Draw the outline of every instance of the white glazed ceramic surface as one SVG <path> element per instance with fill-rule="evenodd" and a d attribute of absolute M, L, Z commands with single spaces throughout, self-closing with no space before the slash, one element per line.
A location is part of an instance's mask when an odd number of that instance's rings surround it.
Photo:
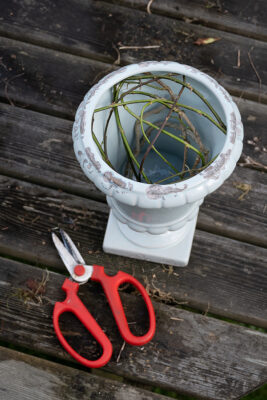
<path fill-rule="evenodd" d="M 199 207 L 206 195 L 216 190 L 233 171 L 242 151 L 243 129 L 240 114 L 230 95 L 212 78 L 204 73 L 189 66 L 167 61 L 156 62 L 149 61 L 124 67 L 108 75 L 99 81 L 87 94 L 77 110 L 73 131 L 74 150 L 81 167 L 88 178 L 93 181 L 98 188 L 107 195 L 108 202 L 112 210 L 105 238 L 104 250 L 112 253 L 127 255 L 132 257 L 170 263 L 174 265 L 186 265 L 190 254 L 192 241 Z M 145 72 L 160 72 L 164 74 L 170 72 L 186 76 L 187 81 L 191 82 L 206 97 L 222 118 L 227 128 L 227 132 L 225 136 L 205 118 L 200 119 L 200 127 L 202 134 L 202 139 L 206 140 L 212 156 L 219 153 L 218 157 L 203 171 L 191 178 L 177 183 L 162 185 L 141 183 L 127 178 L 112 169 L 104 162 L 91 134 L 92 118 L 95 109 L 111 103 L 111 90 L 113 85 L 130 76 Z M 125 151 L 117 138 L 116 127 L 114 122 L 111 144 L 111 157 L 116 158 L 116 151 L 120 156 Z M 95 133 L 100 141 L 103 136 L 104 124 L 106 116 L 95 117 L 94 126 Z M 184 90 L 183 95 L 186 99 L 185 103 L 190 105 L 192 100 L 196 108 L 201 108 L 195 97 L 189 90 Z M 133 122 L 130 117 L 126 122 L 127 130 L 126 134 L 133 135 Z M 165 249 L 165 256 L 163 249 L 170 240 L 169 248 Z M 152 241 L 154 249 L 149 251 Z M 122 119 L 129 118 L 123 114 Z M 157 255 L 156 247 L 160 250 Z"/>
<path fill-rule="evenodd" d="M 150 61 L 130 65 L 113 72 L 102 79 L 88 92 L 77 110 L 73 131 L 74 148 L 76 156 L 84 172 L 95 184 L 101 191 L 123 203 L 146 208 L 174 207 L 199 200 L 219 187 L 232 172 L 241 153 L 242 148 L 243 128 L 239 112 L 231 97 L 214 79 L 202 72 L 189 66 L 167 61 L 158 62 Z M 102 95 L 115 84 L 129 76 L 141 73 L 155 71 L 170 72 L 181 74 L 200 82 L 214 93 L 223 110 L 226 119 L 227 133 L 225 143 L 222 150 L 216 160 L 206 169 L 192 178 L 183 182 L 167 185 L 149 185 L 131 180 L 124 177 L 113 170 L 104 162 L 91 134 L 92 115 Z"/>

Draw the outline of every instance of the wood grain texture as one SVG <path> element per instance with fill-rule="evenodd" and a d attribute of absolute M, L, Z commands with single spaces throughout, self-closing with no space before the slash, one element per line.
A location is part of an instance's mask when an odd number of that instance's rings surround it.
<path fill-rule="evenodd" d="M 200 24 L 225 31 L 235 33 L 249 37 L 266 41 L 267 37 L 266 21 L 267 15 L 266 3 L 265 0 L 260 0 L 249 2 L 244 5 L 238 0 L 221 0 L 220 2 L 212 1 L 206 2 L 202 0 L 192 0 L 189 2 L 185 0 L 167 0 L 163 1 L 159 0 L 154 0 L 151 6 L 151 12 L 183 20 L 190 23 L 196 24 Z M 104 0 L 116 5 L 122 5 L 147 11 L 147 0 Z"/>
<path fill-rule="evenodd" d="M 265 60 L 267 56 L 267 43 L 198 25 L 190 24 L 170 18 L 145 13 L 137 10 L 133 11 L 128 8 L 97 1 L 79 2 L 71 0 L 65 1 L 59 1 L 56 8 L 53 1 L 44 0 L 44 9 L 40 2 L 32 1 L 32 7 L 28 7 L 24 1 L 18 3 L 14 1 L 8 6 L 3 7 L 2 35 L 47 47 L 46 52 L 44 47 L 40 54 L 37 47 L 15 42 L 7 42 L 2 38 L 3 64 L 14 69 L 12 74 L 2 66 L 3 78 L 21 73 L 21 59 L 25 65 L 24 78 L 39 82 L 45 92 L 48 84 L 46 75 L 56 74 L 53 83 L 59 82 L 61 88 L 57 91 L 71 90 L 74 81 L 83 80 L 88 87 L 88 72 L 83 69 L 85 61 L 90 65 L 89 72 L 93 61 L 83 58 L 88 57 L 111 63 L 115 62 L 118 57 L 117 50 L 121 45 L 128 46 L 139 46 L 138 50 L 134 49 L 125 49 L 120 51 L 120 64 L 125 64 L 147 60 L 165 60 L 176 61 L 194 66 L 215 77 L 231 94 L 244 97 L 258 101 L 260 94 L 261 102 L 267 102 L 267 74 L 265 66 Z M 52 54 L 48 47 L 74 54 L 83 57 L 70 59 L 66 57 L 66 61 L 59 70 L 54 64 L 58 60 L 50 60 Z M 194 43 L 198 38 L 213 37 L 222 39 L 206 46 L 198 46 Z M 249 50 L 254 64 L 261 78 L 261 93 L 259 93 L 259 82 L 248 56 Z M 241 62 L 240 67 L 236 68 L 238 51 L 240 51 Z M 13 87 L 20 84 L 19 78 L 12 82 Z M 147 49 L 142 47 L 151 45 L 160 47 Z M 110 64 L 106 64 L 103 70 L 112 68 Z M 9 58 L 12 54 L 17 56 L 17 60 Z M 34 60 L 39 59 L 39 65 L 34 64 Z M 46 73 L 42 72 L 42 63 Z M 59 64 L 63 53 L 58 59 Z M 76 90 L 82 85 L 79 83 Z M 35 76 L 38 70 L 39 76 Z M 95 76 L 99 76 L 96 70 Z M 26 60 L 31 58 L 31 62 Z"/>
<path fill-rule="evenodd" d="M 0 143 L 0 173 L 59 189 L 72 193 L 104 201 L 106 197 L 97 190 L 93 184 L 86 178 L 74 156 L 71 135 L 72 123 L 65 120 L 12 106 L 0 104 L 0 128 L 2 133 Z M 207 197 L 205 202 L 201 209 L 197 226 L 205 230 L 254 244 L 267 247 L 267 237 L 263 233 L 266 229 L 266 201 L 267 175 L 257 171 L 253 171 L 239 167 L 225 184 L 213 194 Z M 262 105 L 256 110 L 251 109 L 252 103 L 244 100 L 239 103 L 244 122 L 246 135 L 243 152 L 259 162 L 267 164 L 267 153 L 263 151 L 265 144 L 265 123 L 267 112 L 267 107 Z M 242 200 L 238 200 L 243 192 L 237 188 L 241 183 L 251 185 L 251 191 Z M 259 141 L 254 142 L 256 136 Z"/>
<path fill-rule="evenodd" d="M 264 105 L 256 104 L 251 101 L 241 99 L 233 98 L 237 105 L 241 114 L 243 124 L 244 128 L 244 133 L 243 154 L 250 157 L 258 162 L 263 164 L 267 167 L 267 138 L 265 133 L 267 122 L 267 110 Z"/>
<path fill-rule="evenodd" d="M 266 173 L 251 170 L 237 167 L 229 179 L 212 194 L 206 197 L 202 206 L 201 205 L 197 226 L 198 228 L 209 232 L 226 236 L 235 239 L 265 247 L 267 247 L 267 221 L 266 214 L 267 208 L 266 204 L 267 192 L 267 177 Z M 243 186 L 248 188 L 248 194 L 239 188 Z"/>
<path fill-rule="evenodd" d="M 34 144 L 35 149 L 38 145 L 49 154 L 53 149 L 52 143 L 57 143 L 58 136 L 66 139 L 62 143 L 62 154 L 70 156 L 70 149 L 72 152 L 72 144 L 71 137 L 73 121 L 69 121 L 64 119 L 45 115 L 23 108 L 16 107 L 0 103 L 0 126 L 2 133 L 2 146 L 7 146 L 2 149 L 5 153 L 5 158 L 8 159 L 9 152 L 16 151 L 17 141 L 25 146 L 26 152 L 30 142 Z M 267 138 L 265 133 L 267 122 L 267 106 L 259 103 L 256 107 L 254 102 L 240 98 L 233 97 L 240 111 L 242 120 L 244 127 L 244 133 L 243 154 L 252 158 L 257 162 L 267 166 Z M 8 148 L 9 144 L 9 140 L 14 144 L 13 148 Z M 44 140 L 47 138 L 48 142 L 42 142 L 38 143 L 39 138 Z M 30 152 L 29 156 L 34 159 L 34 152 Z M 17 150 L 23 151 L 19 144 Z"/>
<path fill-rule="evenodd" d="M 0 352 L 0 398 L 6 400 L 78 400 L 134 400 L 138 399 L 145 400 L 164 400 L 166 397 L 116 381 L 112 381 L 89 373 L 25 354 L 16 351 L 1 347 Z"/>
<path fill-rule="evenodd" d="M 195 235 L 190 263 L 186 268 L 174 268 L 158 264 L 103 253 L 102 244 L 108 216 L 108 207 L 104 204 L 95 201 L 10 178 L 0 176 L 0 253 L 13 257 L 17 257 L 39 265 L 46 265 L 56 268 L 65 269 L 51 241 L 51 229 L 60 225 L 69 233 L 78 245 L 88 264 L 103 264 L 111 274 L 120 269 L 134 275 L 146 285 L 151 295 L 163 302 L 174 304 L 182 303 L 197 309 L 260 326 L 267 327 L 267 317 L 266 313 L 267 303 L 266 293 L 267 287 L 266 271 L 267 249 L 251 245 L 213 234 L 197 230 Z"/>
<path fill-rule="evenodd" d="M 0 104 L 0 127 L 1 131 L 0 148 L 0 169 L 2 173 L 15 176 L 20 175 L 20 178 L 25 179 L 48 186 L 62 189 L 83 195 L 101 199 L 104 202 L 106 197 L 97 189 L 93 183 L 89 181 L 83 173 L 78 162 L 76 160 L 73 149 L 72 134 L 71 136 L 73 122 L 63 119 L 4 104 Z"/>
<path fill-rule="evenodd" d="M 88 60 L 84 58 L 15 41 L 8 39 L 0 38 L 1 63 L 0 67 L 2 77 L 0 85 L 0 99 L 7 102 L 36 110 L 40 110 L 48 114 L 60 115 L 68 119 L 73 119 L 77 108 L 86 93 L 89 89 L 97 80 L 97 76 L 107 69 L 111 71 L 113 67 L 109 65 L 93 60 Z"/>
<path fill-rule="evenodd" d="M 116 361 L 122 342 L 113 319 L 108 311 L 102 291 L 90 283 L 79 288 L 79 296 L 108 334 L 114 349 L 111 362 L 104 368 L 108 371 L 145 383 L 154 384 L 206 399 L 222 400 L 239 398 L 249 391 L 266 381 L 267 377 L 266 367 L 267 335 L 263 333 L 162 304 L 154 302 L 157 324 L 156 334 L 152 341 L 143 347 L 138 347 L 126 345 L 118 363 Z M 24 302 L 17 294 L 28 289 L 29 280 L 41 281 L 45 272 L 37 268 L 2 258 L 0 263 L 1 275 L 0 290 L 1 312 L 1 324 L 0 339 L 63 359 L 71 359 L 61 347 L 54 333 L 51 316 L 54 302 L 65 298 L 61 286 L 65 276 L 50 272 L 44 295 L 40 301 L 29 300 Z M 61 327 L 69 341 L 80 353 L 89 357 L 97 357 L 99 353 L 94 342 L 84 334 L 74 318 L 65 315 Z M 122 300 L 127 312 L 128 322 L 135 322 L 136 335 L 146 328 L 146 316 L 140 296 L 121 293 Z"/>
<path fill-rule="evenodd" d="M 51 242 L 51 229 L 59 225 L 68 231 L 89 263 L 105 264 L 107 272 L 114 274 L 119 268 L 137 277 L 146 287 L 153 299 L 157 318 L 157 333 L 152 342 L 140 348 L 126 346 L 118 362 L 122 341 L 101 290 L 91 282 L 80 290 L 81 298 L 111 339 L 114 349 L 113 357 L 106 370 L 134 381 L 174 390 L 208 400 L 239 399 L 266 381 L 267 335 L 261 330 L 253 330 L 212 318 L 210 313 L 267 328 L 266 272 L 266 174 L 249 169 L 237 168 L 230 180 L 206 200 L 200 214 L 189 267 L 182 269 L 104 254 L 102 244 L 108 213 L 103 197 L 84 176 L 73 155 L 70 133 L 74 113 L 85 93 L 102 76 L 116 68 L 117 50 L 121 45 L 140 46 L 138 50 L 120 50 L 120 65 L 150 59 L 167 59 L 193 65 L 215 77 L 232 94 L 238 96 L 247 135 L 244 150 L 246 155 L 266 165 L 266 146 L 264 134 L 266 125 L 266 106 L 242 100 L 242 97 L 267 103 L 267 75 L 265 60 L 267 56 L 265 3 L 261 0 L 240 7 L 235 0 L 223 0 L 209 10 L 197 0 L 179 2 L 180 10 L 173 0 L 162 2 L 155 0 L 152 8 L 161 15 L 149 15 L 137 7 L 144 9 L 147 3 L 142 0 L 118 0 L 115 5 L 108 1 L 60 0 L 55 3 L 51 0 L 0 0 L 1 12 L 0 41 L 0 99 L 7 104 L 0 104 L 0 173 L 7 176 L 0 176 L 0 255 L 23 259 L 23 263 L 0 257 L 0 341 L 59 359 L 71 361 L 56 339 L 51 319 L 54 302 L 65 298 L 61 288 L 63 275 L 25 264 L 32 263 L 66 272 Z M 0 393 L 5 399 L 84 399 L 159 399 L 163 397 L 133 387 L 93 376 L 83 371 L 27 356 L 5 349 L 0 349 Z M 66 315 L 60 322 L 69 342 L 84 355 L 92 358 L 99 356 L 99 347 L 72 316 Z M 121 294 L 132 331 L 141 334 L 148 324 L 141 299 L 127 287 Z M 49 278 L 43 293 L 34 297 L 30 289 L 45 277 Z M 195 46 L 195 40 L 204 37 L 219 37 L 220 41 L 208 46 Z M 242 182 L 252 187 L 243 200 L 238 199 L 242 192 L 238 187 Z M 204 315 L 181 309 L 182 304 L 203 311 Z M 157 49 L 143 49 L 143 45 L 159 45 Z M 240 66 L 235 65 L 240 51 Z"/>

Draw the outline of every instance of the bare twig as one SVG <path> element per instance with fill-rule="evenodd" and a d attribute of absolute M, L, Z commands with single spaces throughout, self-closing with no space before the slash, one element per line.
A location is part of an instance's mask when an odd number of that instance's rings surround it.
<path fill-rule="evenodd" d="M 160 79 L 156 79 L 156 82 L 162 86 L 170 95 L 170 96 L 173 101 L 175 100 L 175 96 L 173 92 L 169 86 L 165 84 Z"/>
<path fill-rule="evenodd" d="M 234 68 L 238 68 L 236 69 L 240 68 L 241 63 L 240 58 L 240 49 L 238 49 L 237 54 L 237 65 L 235 66 L 232 67 Z"/>
<path fill-rule="evenodd" d="M 173 104 L 168 113 L 166 117 L 156 135 L 152 141 L 151 140 L 150 144 L 147 149 L 140 164 L 139 174 L 139 178 L 141 181 L 141 176 L 144 164 L 145 161 L 149 153 L 157 140 L 161 133 L 168 121 L 175 107 L 176 102 L 173 102 Z M 177 97 L 178 99 L 178 96 Z"/>
<path fill-rule="evenodd" d="M 170 317 L 171 320 L 179 321 L 183 321 L 185 320 L 180 318 L 174 317 Z"/>
<path fill-rule="evenodd" d="M 150 14 L 151 14 L 151 6 L 154 0 L 149 0 L 147 6 L 147 13 Z"/>
<path fill-rule="evenodd" d="M 144 137 L 140 140 L 141 131 L 140 128 L 141 122 L 138 120 L 136 120 L 135 127 L 136 140 L 135 149 L 135 156 L 138 156 L 140 152 L 140 150 L 142 146 L 145 142 L 145 138 Z M 164 107 L 165 106 L 160 105 L 160 106 L 149 111 L 144 114 L 144 118 L 147 119 L 150 115 L 154 115 L 160 113 Z M 146 132 L 147 137 L 149 137 L 151 133 L 154 129 L 153 127 L 149 127 Z"/>
<path fill-rule="evenodd" d="M 174 100 L 173 104 L 168 113 L 166 117 L 156 135 L 148 147 L 141 162 L 139 172 L 139 178 L 141 178 L 141 175 L 143 167 L 145 160 L 152 148 L 158 138 L 168 121 L 176 105 L 176 104 L 181 96 L 185 87 L 186 86 L 182 86 L 177 96 Z"/>
<path fill-rule="evenodd" d="M 260 103 L 261 99 L 261 93 L 262 81 L 260 76 L 256 68 L 251 56 L 251 52 L 253 51 L 254 47 L 250 47 L 252 48 L 248 51 L 248 56 L 251 66 L 253 69 L 257 77 L 259 84 L 259 93 L 258 100 Z"/>
<path fill-rule="evenodd" d="M 240 61 L 240 49 L 238 49 L 237 56 L 237 68 L 239 68 L 241 64 Z"/>
<path fill-rule="evenodd" d="M 120 118 L 118 112 L 119 107 L 124 107 L 125 110 L 136 119 L 134 130 L 135 134 L 131 143 L 126 142 L 125 146 L 127 150 L 128 161 L 124 175 L 130 177 L 131 171 L 131 167 L 136 179 L 140 181 L 143 174 L 147 183 L 153 183 L 145 175 L 144 170 L 144 162 L 152 148 L 166 164 L 175 171 L 175 174 L 154 183 L 158 184 L 163 182 L 176 176 L 180 179 L 184 179 L 184 175 L 188 173 L 192 176 L 207 167 L 207 152 L 204 146 L 200 135 L 191 121 L 183 109 L 192 111 L 210 120 L 213 124 L 224 132 L 223 123 L 217 122 L 221 120 L 216 112 L 201 93 L 197 92 L 189 83 L 185 82 L 185 76 L 183 76 L 183 81 L 171 77 L 176 74 L 160 75 L 149 73 L 130 76 L 114 86 L 114 97 L 111 104 L 94 110 L 98 112 L 106 110 L 110 111 L 104 130 L 103 142 L 100 144 L 93 135 L 103 159 L 107 162 L 107 143 L 108 127 L 113 110 L 117 111 L 116 119 L 120 132 L 123 132 L 122 139 L 124 143 L 125 128 L 121 124 Z M 184 145 L 183 151 L 182 168 L 178 170 L 154 145 L 161 133 Z M 217 119 L 216 121 L 209 115 L 202 110 L 196 109 L 188 105 L 178 102 L 185 88 L 198 95 L 209 108 Z M 141 104 L 145 103 L 139 116 L 127 106 L 131 104 Z M 195 158 L 193 167 L 188 165 L 187 159 L 189 148 L 197 154 Z M 179 92 L 177 96 L 173 92 L 173 87 L 166 84 L 165 77 L 179 85 Z M 165 107 L 161 121 L 155 122 L 157 117 L 154 116 L 152 122 L 148 118 L 149 116 L 160 113 Z M 137 99 L 131 96 L 129 100 L 123 100 L 128 95 L 141 95 L 141 98 Z M 158 91 L 164 91 L 168 91 L 166 97 L 162 97 Z M 160 106 L 152 107 L 152 111 L 146 112 L 144 111 L 153 104 Z M 140 163 L 137 158 L 144 150 L 144 154 Z M 153 140 L 149 138 L 155 130 L 155 134 Z M 119 59 L 119 49 L 114 47 L 117 52 Z M 144 125 L 149 125 L 146 131 Z M 133 162 L 139 170 L 136 171 Z M 177 156 L 182 158 L 182 155 L 177 154 Z M 124 91 L 124 85 L 126 85 L 126 91 Z M 172 127 L 173 131 L 166 127 Z M 201 167 L 198 166 L 201 159 Z M 175 114 L 171 120 L 172 113 Z M 147 87 L 146 91 L 142 86 Z M 122 49 L 121 43 L 118 43 Z M 192 139 L 195 143 L 191 142 Z"/>
<path fill-rule="evenodd" d="M 118 99 L 119 102 L 121 99 L 135 90 L 143 86 L 156 81 L 156 78 L 153 78 L 143 83 L 142 81 L 140 84 L 139 84 L 130 89 L 122 94 Z"/>
<path fill-rule="evenodd" d="M 194 171 L 196 171 L 196 168 L 200 160 L 200 158 L 198 154 L 193 165 L 191 169 L 190 167 L 189 173 L 191 177 L 192 176 L 194 175 Z"/>
<path fill-rule="evenodd" d="M 34 296 L 41 295 L 45 292 L 46 288 L 46 285 L 49 279 L 49 272 L 47 269 L 46 272 L 43 273 L 42 279 L 40 283 L 36 289 L 34 291 Z"/>
<path fill-rule="evenodd" d="M 28 303 L 32 301 L 38 304 L 42 304 L 43 303 L 43 299 L 48 300 L 46 301 L 51 302 L 51 300 L 45 296 L 44 295 L 46 291 L 46 285 L 49 279 L 49 272 L 47 269 L 43 274 L 42 279 L 39 283 L 36 279 L 28 279 L 26 283 L 27 289 L 21 288 L 17 288 L 9 297 L 7 303 L 7 308 L 8 306 L 9 298 L 15 297 L 22 301 L 23 301 L 24 304 L 28 305 Z"/>
<path fill-rule="evenodd" d="M 200 136 L 196 129 L 185 113 L 181 110 L 177 108 L 179 114 L 182 119 L 183 117 L 185 121 L 186 121 L 194 135 L 196 141 L 199 146 L 201 152 L 205 154 L 205 149 L 200 138 Z M 180 91 L 176 100 L 175 101 L 174 95 L 171 89 L 168 85 L 165 85 L 162 81 L 158 80 L 156 81 L 165 88 L 170 94 L 172 98 L 172 99 L 175 103 L 178 102 L 178 101 L 182 94 L 185 87 L 185 86 L 182 87 Z M 199 157 L 196 157 L 198 161 L 194 164 L 193 168 L 195 168 L 199 161 Z M 185 147 L 185 152 L 184 156 L 188 155 L 187 154 L 187 147 Z M 185 83 L 185 77 L 184 75 L 183 80 Z M 184 163 L 185 164 L 186 161 L 184 157 Z M 183 166 L 182 170 L 184 170 L 184 165 Z"/>
<path fill-rule="evenodd" d="M 201 152 L 204 154 L 206 153 L 206 151 L 205 147 L 204 147 L 199 134 L 195 127 L 185 113 L 185 112 L 179 109 L 179 114 L 187 123 L 189 127 L 192 131 L 194 135 L 196 141 L 199 146 Z"/>
<path fill-rule="evenodd" d="M 249 156 L 243 155 L 242 158 L 242 162 L 239 162 L 238 165 L 242 167 L 247 167 L 255 169 L 262 171 L 267 171 L 267 165 L 265 165 L 261 163 L 256 161 Z"/>
<path fill-rule="evenodd" d="M 124 341 L 119 352 L 118 357 L 117 356 L 116 362 L 119 363 L 121 355 L 125 347 L 126 342 Z"/>
<path fill-rule="evenodd" d="M 153 45 L 137 46 L 130 46 L 120 45 L 118 49 L 121 50 L 132 50 L 149 49 L 153 49 L 158 48 L 161 46 L 159 45 Z"/>
<path fill-rule="evenodd" d="M 18 74 L 14 76 L 9 79 L 4 81 L 5 83 L 5 90 L 4 88 L 5 95 L 7 99 L 10 104 L 10 105 L 14 106 L 15 105 L 13 101 L 10 98 L 8 94 L 8 87 L 10 83 L 10 82 L 23 75 L 25 74 L 23 73 L 19 73 L 21 74 Z"/>
<path fill-rule="evenodd" d="M 121 58 L 120 57 L 120 47 L 119 49 L 113 44 L 115 43 L 112 43 L 112 47 L 113 47 L 117 54 L 117 59 L 112 63 L 115 65 L 119 65 L 120 63 Z"/>

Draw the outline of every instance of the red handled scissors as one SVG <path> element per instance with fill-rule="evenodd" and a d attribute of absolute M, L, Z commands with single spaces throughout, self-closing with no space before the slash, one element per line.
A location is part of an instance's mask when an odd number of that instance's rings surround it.
<path fill-rule="evenodd" d="M 112 354 L 112 345 L 110 341 L 99 325 L 79 298 L 77 294 L 80 284 L 84 284 L 90 279 L 101 283 L 122 337 L 126 342 L 132 345 L 143 345 L 150 341 L 154 335 L 156 326 L 154 310 L 150 299 L 145 289 L 140 282 L 130 275 L 121 271 L 114 276 L 109 276 L 105 274 L 103 266 L 92 265 L 86 265 L 84 260 L 67 233 L 60 229 L 63 244 L 55 233 L 52 233 L 52 238 L 62 260 L 70 274 L 71 278 L 64 281 L 62 288 L 66 293 L 66 299 L 62 302 L 56 302 L 53 314 L 53 322 L 56 334 L 63 347 L 72 357 L 82 364 L 90 368 L 98 368 L 103 366 L 109 362 Z M 65 312 L 70 312 L 74 314 L 98 342 L 101 346 L 103 351 L 101 356 L 96 360 L 88 360 L 77 353 L 68 343 L 62 333 L 59 326 L 59 316 Z M 136 336 L 132 334 L 129 328 L 118 290 L 119 286 L 124 283 L 130 283 L 140 292 L 145 302 L 148 312 L 150 324 L 148 332 L 142 336 Z"/>

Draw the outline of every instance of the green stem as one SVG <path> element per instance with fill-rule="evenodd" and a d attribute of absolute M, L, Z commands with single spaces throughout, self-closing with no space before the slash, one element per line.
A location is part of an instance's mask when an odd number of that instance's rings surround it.
<path fill-rule="evenodd" d="M 204 96 L 184 80 L 179 80 L 171 74 L 158 76 L 148 73 L 147 75 L 132 77 L 126 79 L 113 87 L 113 103 L 103 107 L 94 110 L 94 113 L 106 110 L 111 110 L 105 125 L 103 140 L 104 143 L 100 144 L 93 130 L 94 114 L 92 121 L 92 136 L 98 148 L 103 159 L 109 166 L 115 170 L 108 157 L 107 150 L 107 140 L 108 128 L 113 111 L 115 118 L 127 156 L 133 172 L 137 180 L 141 181 L 141 174 L 148 184 L 152 183 L 143 171 L 132 150 L 129 144 L 120 119 L 119 110 L 121 106 L 140 123 L 141 132 L 149 145 L 149 149 L 153 149 L 156 153 L 169 167 L 173 169 L 176 173 L 155 183 L 158 184 L 169 180 L 179 175 L 181 180 L 186 172 L 199 172 L 206 168 L 217 156 L 207 163 L 201 149 L 199 150 L 193 146 L 188 142 L 166 130 L 160 128 L 155 124 L 144 119 L 145 110 L 152 104 L 157 103 L 179 115 L 172 117 L 178 119 L 182 125 L 191 130 L 183 121 L 181 115 L 186 115 L 180 108 L 191 111 L 206 118 L 226 135 L 226 127 L 222 120 Z M 194 167 L 186 169 L 184 164 L 180 172 L 165 158 L 149 139 L 144 128 L 144 124 L 148 125 L 149 127 L 162 132 L 173 139 L 181 143 L 185 146 L 185 150 L 190 149 L 196 153 L 203 165 L 199 168 Z M 179 96 L 174 99 L 169 100 L 141 90 L 135 90 L 143 86 L 151 87 L 158 90 L 166 90 L 157 86 L 153 83 L 160 79 L 170 80 L 182 86 L 180 93 L 186 88 L 198 96 L 206 105 L 212 113 L 215 119 L 210 115 L 204 111 L 184 104 L 178 103 Z M 125 95 L 132 94 L 149 97 L 151 99 L 140 99 L 129 101 L 124 101 Z M 136 114 L 127 106 L 131 104 L 143 104 L 140 116 Z M 138 82 L 140 83 L 120 95 L 122 87 L 126 84 L 134 84 Z M 137 174 L 135 167 L 139 168 L 139 177 Z M 142 83 L 141 79 L 148 79 Z"/>
<path fill-rule="evenodd" d="M 201 159 L 203 164 L 205 164 L 205 159 L 201 152 L 193 146 L 187 142 L 164 129 L 161 131 L 166 134 L 168 136 L 181 143 L 191 149 L 199 155 Z M 137 115 L 125 105 L 124 106 L 125 110 L 127 111 L 133 116 L 141 122 L 141 118 Z M 158 130 L 161 129 L 156 125 L 154 124 L 149 121 L 145 120 L 142 122 Z M 151 100 L 152 103 L 157 102 L 157 100 Z M 162 103 L 161 101 L 158 102 Z"/>
<path fill-rule="evenodd" d="M 112 109 L 111 109 L 106 123 L 104 131 L 103 139 L 104 151 L 106 155 L 107 153 L 107 131 L 108 127 L 112 114 L 114 110 Z"/>
<path fill-rule="evenodd" d="M 225 134 L 226 134 L 226 130 L 214 120 L 213 120 L 211 116 L 203 111 L 194 108 L 180 103 L 176 103 L 176 106 L 179 107 L 187 109 L 205 117 L 208 119 Z M 119 106 L 124 106 L 130 104 L 147 103 L 151 101 L 149 100 L 134 100 L 130 101 L 123 101 L 119 103 L 113 103 L 107 106 L 102 107 L 94 110 L 95 113 L 98 112 L 106 110 L 111 108 L 115 108 Z M 168 104 L 172 104 L 174 103 L 170 100 L 164 99 L 166 100 L 161 100 L 161 99 L 156 97 L 156 96 L 149 93 L 149 97 L 153 98 L 157 98 L 157 102 L 158 102 L 165 105 Z M 131 94 L 141 94 L 138 92 L 134 92 Z M 172 107 L 167 105 L 168 109 Z M 175 109 L 174 112 L 178 112 Z M 145 92 L 142 93 L 145 95 Z"/>
<path fill-rule="evenodd" d="M 149 106 L 149 104 L 145 104 L 142 109 L 140 116 L 140 125 L 142 133 L 146 140 L 149 144 L 151 143 L 145 132 L 143 125 L 143 116 L 145 109 L 145 108 Z M 163 155 L 156 149 L 154 145 L 153 144 L 152 148 L 165 163 L 176 172 L 178 172 L 178 171 Z"/>
<path fill-rule="evenodd" d="M 92 129 L 92 136 L 99 150 L 104 161 L 114 170 L 115 170 L 115 169 L 111 163 L 107 156 L 103 150 L 102 147 Z"/>
<path fill-rule="evenodd" d="M 176 106 L 179 107 L 187 109 L 191 111 L 195 112 L 200 115 L 203 116 L 208 119 L 225 134 L 226 134 L 226 130 L 211 117 L 210 115 L 203 111 L 184 104 L 178 103 L 176 103 Z M 156 99 L 160 100 L 164 103 L 161 104 L 167 103 L 171 105 L 166 107 L 171 108 L 171 106 L 173 103 L 173 101 L 171 100 L 166 99 L 162 100 L 157 96 L 152 94 L 152 93 L 140 91 L 134 91 L 130 94 L 135 94 L 142 95 Z M 179 112 L 178 111 L 174 109 L 173 111 L 179 114 Z"/>
<path fill-rule="evenodd" d="M 116 103 L 113 102 L 113 103 L 107 106 L 101 107 L 94 110 L 94 114 L 95 113 L 109 109 L 119 107 L 117 106 L 122 106 L 126 104 L 126 105 L 128 104 L 143 103 L 151 101 L 149 100 L 131 100 L 133 101 L 129 101 Z"/>
<path fill-rule="evenodd" d="M 118 114 L 118 109 L 117 106 L 114 110 L 116 120 L 121 136 L 127 155 L 135 176 L 138 181 L 138 176 L 135 170 L 133 163 L 133 161 L 140 170 L 140 166 L 134 155 L 128 142 L 124 131 L 120 121 L 119 112 Z M 151 183 L 144 172 L 142 174 L 147 183 Z M 115 101 L 117 101 L 119 90 L 117 90 L 115 94 Z"/>
<path fill-rule="evenodd" d="M 219 155 L 217 155 L 213 157 L 206 165 L 196 169 L 190 169 L 184 170 L 176 174 L 174 174 L 168 177 L 158 181 L 153 184 L 158 184 L 173 178 L 177 176 L 179 176 L 186 173 L 187 172 L 200 172 L 207 168 L 217 157 Z M 173 182 L 176 183 L 181 181 L 176 181 L 178 182 Z"/>
<path fill-rule="evenodd" d="M 173 77 L 169 75 L 157 75 L 156 79 L 164 79 L 173 81 L 181 85 L 182 85 L 191 91 L 199 97 L 207 106 L 213 114 L 223 129 L 226 130 L 226 127 L 222 120 L 218 114 L 204 96 L 198 91 L 189 84 L 183 81 Z M 144 75 L 143 74 L 142 79 L 150 79 L 154 77 L 154 75 L 150 74 L 152 75 Z M 130 81 L 130 78 L 135 79 L 137 78 L 133 76 L 129 78 L 126 79 Z"/>
<path fill-rule="evenodd" d="M 167 90 L 162 87 L 150 84 L 145 82 L 144 84 L 139 84 L 138 87 L 140 87 L 145 86 L 153 88 L 157 90 L 165 91 Z M 138 84 L 138 82 L 137 81 L 133 82 L 128 82 L 125 80 L 126 81 L 122 81 L 126 84 Z"/>

